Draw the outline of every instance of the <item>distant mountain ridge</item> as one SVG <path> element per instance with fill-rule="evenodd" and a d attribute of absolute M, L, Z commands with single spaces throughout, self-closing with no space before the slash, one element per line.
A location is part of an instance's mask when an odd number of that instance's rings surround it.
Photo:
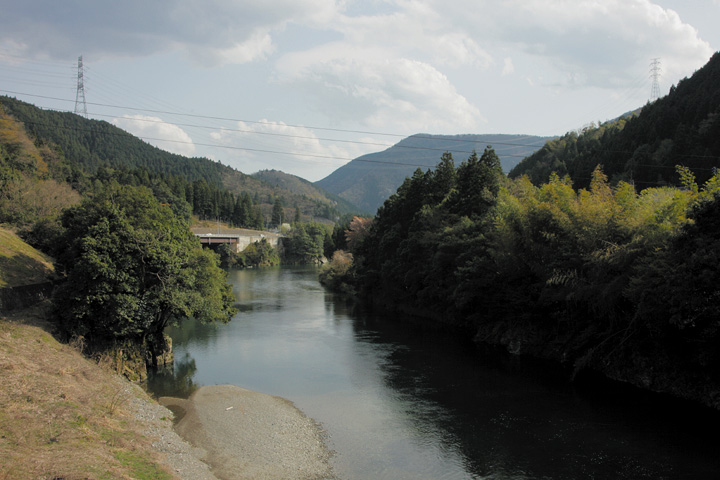
<path fill-rule="evenodd" d="M 375 213 L 385 200 L 396 191 L 406 177 L 410 176 L 417 168 L 426 169 L 435 167 L 443 153 L 447 151 L 451 152 L 457 165 L 468 158 L 474 150 L 481 154 L 487 145 L 492 146 L 500 158 L 503 170 L 509 171 L 524 158 L 541 148 L 551 137 L 544 137 L 524 135 L 487 134 L 437 135 L 416 134 L 402 140 L 395 145 L 381 152 L 368 154 L 357 158 L 315 183 L 319 187 L 353 204 L 365 213 Z"/>

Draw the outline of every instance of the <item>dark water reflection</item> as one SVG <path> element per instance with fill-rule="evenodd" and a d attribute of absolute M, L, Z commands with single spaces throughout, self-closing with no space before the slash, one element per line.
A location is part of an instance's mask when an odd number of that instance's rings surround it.
<path fill-rule="evenodd" d="M 172 333 L 176 354 L 175 372 L 158 373 L 149 386 L 157 395 L 188 395 L 196 385 L 229 383 L 288 398 L 328 430 L 330 446 L 337 451 L 334 461 L 337 473 L 344 479 L 584 479 L 631 479 L 720 478 L 718 423 L 715 416 L 691 412 L 675 403 L 658 401 L 608 388 L 577 388 L 535 362 L 484 352 L 469 342 L 381 314 L 356 311 L 318 286 L 316 270 L 309 268 L 280 268 L 230 272 L 241 311 L 229 325 L 208 326 L 190 322 Z"/>

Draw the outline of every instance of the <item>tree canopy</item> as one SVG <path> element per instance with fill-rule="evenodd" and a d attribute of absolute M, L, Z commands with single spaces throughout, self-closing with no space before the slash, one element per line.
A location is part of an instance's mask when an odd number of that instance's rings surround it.
<path fill-rule="evenodd" d="M 720 330 L 717 301 L 720 297 L 717 272 L 718 216 L 720 209 L 720 174 L 713 175 L 701 187 L 689 167 L 675 167 L 677 187 L 661 186 L 637 191 L 631 183 L 620 181 L 613 186 L 600 166 L 591 171 L 587 188 L 575 189 L 569 175 L 551 174 L 547 182 L 536 185 L 526 176 L 509 180 L 498 170 L 490 147 L 480 157 L 474 154 L 453 171 L 451 158 L 444 155 L 435 171 L 416 171 L 381 208 L 361 241 L 352 243 L 352 256 L 338 255 L 326 272 L 326 284 L 357 292 L 374 302 L 469 329 L 478 338 L 529 350 L 531 354 L 553 356 L 575 363 L 577 369 L 591 363 L 601 369 L 617 364 L 623 370 L 652 360 L 666 372 L 686 369 L 711 381 L 720 382 L 720 356 L 717 352 Z"/>
<path fill-rule="evenodd" d="M 160 338 L 164 328 L 191 316 L 206 321 L 228 321 L 234 313 L 232 292 L 213 252 L 203 249 L 184 221 L 176 216 L 169 206 L 160 204 L 146 187 L 120 186 L 116 184 L 108 186 L 91 198 L 66 211 L 62 217 L 64 232 L 59 238 L 56 250 L 58 266 L 67 273 L 67 280 L 56 289 L 54 299 L 61 326 L 68 336 L 83 336 L 97 342 L 125 339 L 144 341 Z"/>

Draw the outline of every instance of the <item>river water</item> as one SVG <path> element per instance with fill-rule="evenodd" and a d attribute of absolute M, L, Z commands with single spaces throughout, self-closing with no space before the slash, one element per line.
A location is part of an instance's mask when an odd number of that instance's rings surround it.
<path fill-rule="evenodd" d="M 485 352 L 472 343 L 380 313 L 363 313 L 323 289 L 317 281 L 317 269 L 310 267 L 285 267 L 229 272 L 241 312 L 227 325 L 213 326 L 187 321 L 181 329 L 171 329 L 176 358 L 173 372 L 160 372 L 152 376 L 148 386 L 155 395 L 185 396 L 200 385 L 231 384 L 287 398 L 326 429 L 328 446 L 335 451 L 332 464 L 338 476 L 344 480 L 367 479 L 709 479 L 720 478 L 720 424 L 716 416 L 691 406 L 605 386 L 593 388 L 568 384 L 560 374 L 536 362 Z"/>

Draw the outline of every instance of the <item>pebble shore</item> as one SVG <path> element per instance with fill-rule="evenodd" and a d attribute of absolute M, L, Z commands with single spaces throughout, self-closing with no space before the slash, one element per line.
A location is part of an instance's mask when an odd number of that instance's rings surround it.
<path fill-rule="evenodd" d="M 188 400 L 161 396 L 159 405 L 145 396 L 131 395 L 131 408 L 136 416 L 147 428 L 146 435 L 153 440 L 153 447 L 163 454 L 170 469 L 182 480 L 253 480 L 257 479 L 310 480 L 335 480 L 329 461 L 331 455 L 325 444 L 320 426 L 285 399 L 256 392 L 230 385 L 200 387 Z M 173 427 L 173 413 L 167 407 L 180 414 L 181 418 Z"/>

